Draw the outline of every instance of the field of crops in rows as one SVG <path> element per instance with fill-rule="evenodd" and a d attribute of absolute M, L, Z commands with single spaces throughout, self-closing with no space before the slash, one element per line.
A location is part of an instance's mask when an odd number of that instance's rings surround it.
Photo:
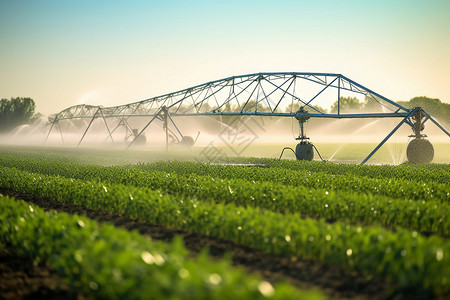
<path fill-rule="evenodd" d="M 36 148 L 21 150 L 0 148 L 0 192 L 6 195 L 0 198 L 0 247 L 10 255 L 25 257 L 40 265 L 45 264 L 60 273 L 70 289 L 94 298 L 240 299 L 269 298 L 287 299 L 356 298 L 429 298 L 450 297 L 450 164 L 383 166 L 344 165 L 331 163 L 249 158 L 237 158 L 216 164 L 182 161 L 161 161 L 125 165 L 115 162 L 106 166 L 104 158 L 92 154 L 82 163 L 73 153 L 65 154 L 61 151 L 41 151 Z M 216 241 L 223 241 L 257 256 L 265 262 L 242 263 L 228 255 L 211 258 L 206 251 L 194 253 L 183 245 L 183 236 L 170 241 L 157 241 L 147 235 L 88 218 L 64 212 L 64 207 L 74 206 L 176 231 L 187 237 L 192 234 Z M 58 210 L 38 207 L 36 198 L 42 203 L 59 202 Z M 317 279 L 313 269 L 328 270 L 323 274 L 340 274 Z M 263 266 L 279 262 L 279 267 L 268 270 Z M 235 163 L 252 163 L 260 166 L 242 166 Z M 228 246 L 230 255 L 234 256 L 233 246 Z M 370 285 L 379 291 L 371 295 Z M 133 153 L 116 151 L 118 156 Z M 280 275 L 275 278 L 268 273 L 273 271 Z"/>

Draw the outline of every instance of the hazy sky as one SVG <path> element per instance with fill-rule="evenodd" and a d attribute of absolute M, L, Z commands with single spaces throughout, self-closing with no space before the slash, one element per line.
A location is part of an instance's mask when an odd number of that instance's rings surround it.
<path fill-rule="evenodd" d="M 450 0 L 370 1 L 273 1 L 169 1 L 47 1 L 0 0 L 0 98 L 31 97 L 36 101 L 38 111 L 46 115 L 58 112 L 72 105 L 84 103 L 108 106 L 133 102 L 228 76 L 259 72 L 284 71 L 340 73 L 395 101 L 426 95 L 450 103 Z"/>

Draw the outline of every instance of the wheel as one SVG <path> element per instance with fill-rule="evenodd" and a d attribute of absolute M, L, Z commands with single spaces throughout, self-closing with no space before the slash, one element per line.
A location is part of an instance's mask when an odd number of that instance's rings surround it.
<path fill-rule="evenodd" d="M 190 136 L 186 136 L 184 137 L 186 141 L 189 145 L 190 146 L 192 147 L 194 144 L 195 143 L 193 138 Z"/>
<path fill-rule="evenodd" d="M 138 145 L 145 145 L 147 140 L 146 139 L 145 135 L 142 134 L 136 139 L 135 144 Z"/>
<path fill-rule="evenodd" d="M 309 143 L 299 143 L 296 147 L 296 156 L 297 160 L 305 160 L 312 161 L 314 157 L 313 145 Z"/>
<path fill-rule="evenodd" d="M 425 139 L 416 138 L 411 140 L 407 147 L 407 157 L 409 162 L 415 164 L 424 164 L 429 163 L 433 160 L 434 154 L 434 147 L 429 141 Z"/>

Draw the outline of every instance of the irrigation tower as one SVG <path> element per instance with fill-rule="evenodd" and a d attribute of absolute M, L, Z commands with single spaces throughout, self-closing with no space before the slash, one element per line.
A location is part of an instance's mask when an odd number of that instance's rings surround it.
<path fill-rule="evenodd" d="M 399 122 L 360 164 L 366 163 L 391 136 L 404 124 L 412 128 L 411 140 L 407 148 L 407 159 L 413 163 L 424 163 L 433 161 L 434 148 L 422 132 L 427 121 L 433 123 L 450 137 L 450 133 L 421 107 L 409 109 L 391 100 L 340 74 L 323 73 L 281 72 L 279 73 L 260 73 L 230 77 L 209 82 L 160 96 L 124 105 L 109 107 L 85 105 L 72 106 L 58 113 L 51 122 L 45 141 L 52 133 L 60 134 L 62 141 L 66 132 L 74 128 L 83 129 L 79 137 L 78 146 L 82 143 L 94 122 L 102 122 L 105 133 L 105 139 L 125 141 L 128 149 L 132 144 L 145 143 L 145 133 L 153 122 L 161 122 L 166 135 L 166 148 L 169 135 L 177 137 L 190 148 L 193 143 L 193 139 L 182 134 L 182 128 L 175 121 L 176 117 L 221 116 L 292 117 L 299 122 L 300 132 L 295 153 L 297 159 L 313 160 L 314 154 L 313 146 L 305 132 L 304 125 L 311 118 L 347 119 L 376 118 L 397 118 Z M 370 103 L 371 111 L 349 112 L 341 104 L 341 97 L 362 95 Z M 329 114 L 320 107 L 337 101 L 337 109 Z M 134 121 L 138 119 L 145 125 L 135 129 Z M 292 111 L 284 112 L 286 107 L 290 107 Z"/>

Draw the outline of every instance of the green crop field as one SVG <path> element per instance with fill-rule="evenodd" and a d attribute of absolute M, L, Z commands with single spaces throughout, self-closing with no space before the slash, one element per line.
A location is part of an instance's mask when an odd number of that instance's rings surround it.
<path fill-rule="evenodd" d="M 60 274 L 70 289 L 91 298 L 100 299 L 241 299 L 272 298 L 276 299 L 371 298 L 450 298 L 450 165 L 445 163 L 424 165 L 371 165 L 341 164 L 333 162 L 281 160 L 270 158 L 226 157 L 212 163 L 199 162 L 198 154 L 185 154 L 181 151 L 162 152 L 85 149 L 0 147 L 0 249 L 9 255 L 31 259 L 35 265 L 45 265 Z M 180 233 L 180 237 L 158 241 L 156 236 L 126 229 L 88 216 L 73 214 L 74 205 L 96 213 L 160 227 Z M 227 243 L 227 255 L 213 255 L 214 244 L 206 242 L 207 250 L 193 253 L 186 243 L 188 237 L 194 234 L 200 238 Z M 248 262 L 233 258 L 235 246 L 258 258 Z M 321 147 L 328 158 L 336 146 Z M 275 150 L 269 147 L 260 151 L 262 155 Z M 316 270 L 327 270 L 318 278 Z M 50 209 L 45 203 L 59 203 Z M 283 266 L 266 267 L 285 261 Z M 435 149 L 447 149 L 449 145 L 441 145 Z"/>

